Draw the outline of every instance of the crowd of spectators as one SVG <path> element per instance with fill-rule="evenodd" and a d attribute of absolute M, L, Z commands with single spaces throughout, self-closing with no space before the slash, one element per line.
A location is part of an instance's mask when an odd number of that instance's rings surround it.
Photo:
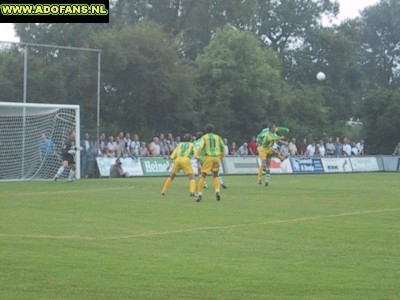
<path fill-rule="evenodd" d="M 275 143 L 274 148 L 280 152 L 284 157 L 295 156 L 301 156 L 312 157 L 317 156 L 321 157 L 328 156 L 361 156 L 365 155 L 364 148 L 364 140 L 352 141 L 347 138 L 343 138 L 342 141 L 338 136 L 336 139 L 330 138 L 326 143 L 322 140 L 314 141 L 316 140 L 309 141 L 304 137 L 299 144 L 294 137 L 287 141 L 282 141 L 278 143 Z M 258 155 L 258 146 L 255 135 L 248 142 L 246 141 L 241 144 L 236 151 L 236 143 L 227 144 L 228 150 L 227 155 L 235 156 Z"/>
<path fill-rule="evenodd" d="M 140 157 L 151 157 L 170 156 L 181 140 L 180 136 L 176 136 L 170 131 L 166 136 L 162 133 L 153 137 L 149 143 L 140 139 L 139 135 L 135 133 L 131 136 L 129 132 L 120 132 L 117 136 L 110 135 L 107 137 L 105 133 L 100 134 L 99 139 L 96 141 L 90 138 L 89 133 L 85 132 L 81 144 L 81 178 L 88 177 L 89 169 L 92 168 L 96 157 L 123 158 L 129 157 L 136 160 Z M 344 139 L 330 137 L 326 143 L 321 139 L 317 141 L 313 140 L 309 141 L 305 137 L 299 143 L 293 136 L 290 140 L 275 143 L 274 148 L 280 152 L 286 158 L 290 156 L 320 157 L 329 156 L 333 157 L 346 156 L 361 156 L 365 155 L 364 148 L 364 140 L 353 141 L 345 137 Z M 254 135 L 248 141 L 244 141 L 238 144 L 235 142 L 229 142 L 227 138 L 224 138 L 225 147 L 224 155 L 242 157 L 258 155 L 258 144 Z M 52 141 L 43 134 L 39 146 L 39 154 L 42 159 L 50 155 L 56 155 Z M 392 155 L 400 155 L 400 142 L 398 142 Z M 192 140 L 197 140 L 194 134 Z"/>
<path fill-rule="evenodd" d="M 83 153 L 82 157 L 87 157 L 90 159 L 97 157 L 107 157 L 111 158 L 128 157 L 135 159 L 142 157 L 150 157 L 169 156 L 180 142 L 180 136 L 175 136 L 171 132 L 166 135 L 162 133 L 154 137 L 148 142 L 140 139 L 139 135 L 135 133 L 131 136 L 129 132 L 120 132 L 117 136 L 110 135 L 107 137 L 105 133 L 102 133 L 97 141 L 90 140 L 88 132 L 84 134 L 84 140 L 82 141 Z M 277 143 L 273 146 L 286 157 L 293 156 L 305 156 L 309 157 L 318 156 L 360 156 L 364 155 L 364 140 L 352 141 L 347 138 L 340 139 L 339 137 L 334 138 L 330 137 L 326 143 L 324 140 L 310 140 L 304 138 L 298 143 L 294 137 L 289 140 Z M 227 138 L 224 138 L 226 156 L 254 156 L 258 155 L 258 145 L 255 136 L 251 136 L 250 140 L 238 143 L 234 141 L 230 142 Z M 193 141 L 197 138 L 193 135 Z"/>
<path fill-rule="evenodd" d="M 280 146 L 278 145 L 278 149 L 282 149 L 282 147 L 285 149 L 284 157 L 297 155 L 310 157 L 317 156 L 323 157 L 326 156 L 361 156 L 365 155 L 364 144 L 364 140 L 352 141 L 346 137 L 341 139 L 337 136 L 334 140 L 331 136 L 326 143 L 321 139 L 317 141 L 315 140 L 308 141 L 307 138 L 303 138 L 301 142 L 297 144 L 296 138 L 292 138 L 289 142 L 282 142 Z M 282 145 L 287 144 L 287 156 L 286 153 L 286 146 Z"/>
<path fill-rule="evenodd" d="M 141 157 L 151 157 L 170 156 L 181 140 L 180 136 L 175 136 L 171 131 L 167 134 L 161 133 L 157 136 L 155 136 L 148 142 L 141 140 L 140 136 L 136 133 L 132 135 L 128 132 L 121 132 L 115 136 L 111 135 L 107 137 L 105 133 L 102 133 L 97 141 L 90 139 L 89 133 L 85 132 L 81 145 L 83 149 L 81 152 L 81 160 L 82 178 L 87 177 L 87 167 L 96 157 L 125 158 L 129 157 L 136 160 Z M 293 137 L 287 140 L 275 143 L 274 148 L 280 152 L 286 158 L 290 156 L 319 157 L 360 156 L 365 155 L 364 144 L 364 140 L 355 141 L 347 138 L 331 137 L 325 142 L 324 140 L 309 140 L 305 137 L 299 142 Z M 248 140 L 242 141 L 239 143 L 224 138 L 225 148 L 224 155 L 242 157 L 258 155 L 258 144 L 254 135 Z M 393 155 L 400 155 L 400 141 L 394 151 Z M 197 140 L 194 134 L 192 140 Z"/>
<path fill-rule="evenodd" d="M 131 136 L 129 132 L 125 133 L 121 132 L 115 137 L 111 135 L 107 138 L 104 132 L 100 135 L 98 143 L 93 143 L 92 145 L 94 156 L 111 157 L 109 158 L 118 157 L 129 157 L 136 159 L 139 157 L 148 157 L 169 156 L 180 142 L 180 136 L 175 137 L 171 132 L 166 136 L 162 133 L 158 136 L 153 137 L 149 143 L 140 139 L 139 135 L 135 133 Z"/>

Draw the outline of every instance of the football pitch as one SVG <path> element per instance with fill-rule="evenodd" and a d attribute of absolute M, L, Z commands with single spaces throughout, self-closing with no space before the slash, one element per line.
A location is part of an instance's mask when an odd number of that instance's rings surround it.
<path fill-rule="evenodd" d="M 1 299 L 400 299 L 400 173 L 361 173 L 328 175 L 273 175 L 271 186 L 267 188 L 256 184 L 256 176 L 224 176 L 228 189 L 222 191 L 222 201 L 216 202 L 212 188 L 206 190 L 200 204 L 189 198 L 187 178 L 176 178 L 165 196 L 159 195 L 165 178 L 94 179 L 76 181 L 72 184 L 62 181 L 0 182 L 0 277 Z M 212 179 L 208 178 L 208 184 L 212 187 Z"/>

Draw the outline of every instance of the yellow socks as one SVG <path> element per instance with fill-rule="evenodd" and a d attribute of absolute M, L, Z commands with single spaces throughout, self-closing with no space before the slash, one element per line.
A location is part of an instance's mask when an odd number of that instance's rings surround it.
<path fill-rule="evenodd" d="M 171 177 L 168 177 L 166 181 L 165 182 L 165 183 L 161 192 L 161 194 L 165 194 L 168 189 L 170 186 L 172 182 Z"/>

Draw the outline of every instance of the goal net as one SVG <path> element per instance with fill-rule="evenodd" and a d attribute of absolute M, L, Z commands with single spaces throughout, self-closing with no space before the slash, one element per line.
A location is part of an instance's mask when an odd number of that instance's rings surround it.
<path fill-rule="evenodd" d="M 68 132 L 74 128 L 76 131 L 76 145 L 79 145 L 80 135 L 79 105 L 73 105 L 41 104 L 4 102 L 0 102 L 0 180 L 20 180 L 43 179 L 52 179 L 55 175 L 62 163 L 61 156 L 61 152 L 62 146 L 68 137 Z M 76 177 L 79 178 L 80 170 L 80 154 L 78 150 L 75 158 L 77 165 Z"/>

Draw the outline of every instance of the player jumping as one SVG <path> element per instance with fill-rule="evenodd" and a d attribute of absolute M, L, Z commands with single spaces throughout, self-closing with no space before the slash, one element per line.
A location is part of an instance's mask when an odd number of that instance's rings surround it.
<path fill-rule="evenodd" d="M 270 123 L 267 130 L 265 127 L 262 132 L 257 136 L 261 139 L 259 151 L 259 157 L 262 163 L 261 164 L 258 171 L 257 182 L 262 185 L 262 174 L 265 170 L 265 186 L 269 186 L 271 173 L 270 172 L 270 165 L 272 157 L 276 156 L 282 161 L 285 159 L 278 151 L 274 149 L 274 143 L 283 139 L 285 137 L 277 135 L 277 132 L 289 132 L 289 129 L 285 127 L 276 127 L 275 123 Z"/>

